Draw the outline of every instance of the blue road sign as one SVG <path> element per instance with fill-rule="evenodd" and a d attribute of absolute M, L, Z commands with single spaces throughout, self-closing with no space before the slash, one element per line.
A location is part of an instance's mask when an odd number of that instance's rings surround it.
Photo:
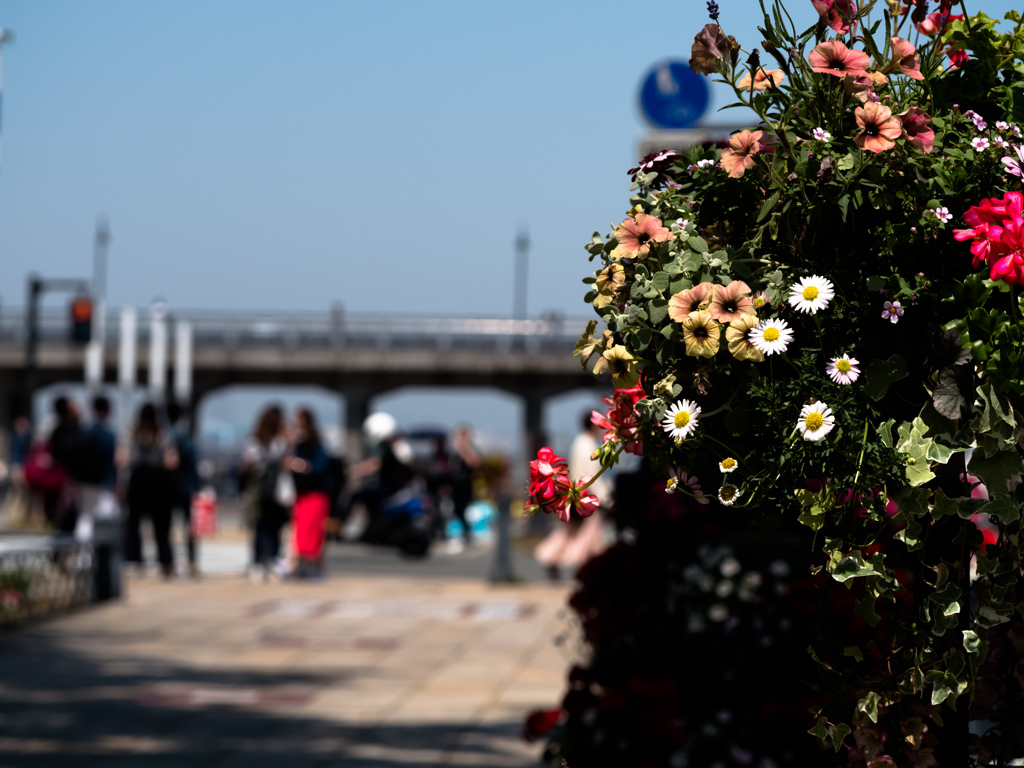
<path fill-rule="evenodd" d="M 709 103 L 709 90 L 704 78 L 690 69 L 688 63 L 681 61 L 664 61 L 654 66 L 645 77 L 641 88 L 640 103 L 643 114 L 655 127 L 665 129 L 681 129 L 690 127 L 697 123 L 707 110 Z"/>

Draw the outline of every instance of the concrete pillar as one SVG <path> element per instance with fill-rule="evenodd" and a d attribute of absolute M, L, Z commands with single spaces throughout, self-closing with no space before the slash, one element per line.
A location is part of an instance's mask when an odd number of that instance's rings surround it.
<path fill-rule="evenodd" d="M 535 392 L 528 392 L 523 395 L 523 449 L 527 462 L 536 459 L 537 450 L 543 447 L 547 439 L 543 422 L 543 407 L 547 395 Z"/>
<path fill-rule="evenodd" d="M 348 462 L 356 462 L 365 458 L 366 448 L 362 430 L 363 423 L 370 414 L 371 396 L 368 391 L 359 389 L 346 389 L 341 391 L 345 401 L 344 451 Z"/>

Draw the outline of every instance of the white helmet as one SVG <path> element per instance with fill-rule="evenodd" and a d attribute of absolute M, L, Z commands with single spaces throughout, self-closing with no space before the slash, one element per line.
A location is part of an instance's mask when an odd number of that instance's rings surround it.
<path fill-rule="evenodd" d="M 383 412 L 379 412 L 371 415 L 364 421 L 363 428 L 364 435 L 369 442 L 376 443 L 386 441 L 397 433 L 398 424 L 394 417 L 389 414 Z"/>

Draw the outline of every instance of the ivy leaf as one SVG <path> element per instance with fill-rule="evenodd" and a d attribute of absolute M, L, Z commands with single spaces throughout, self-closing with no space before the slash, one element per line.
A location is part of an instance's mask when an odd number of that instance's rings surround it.
<path fill-rule="evenodd" d="M 869 626 L 874 627 L 879 623 L 880 617 L 875 611 L 876 596 L 868 592 L 855 602 L 855 611 Z"/>
<path fill-rule="evenodd" d="M 1020 511 L 1012 496 L 999 494 L 987 504 L 980 508 L 979 513 L 998 517 L 1002 523 L 1007 524 L 1017 521 L 1020 517 Z"/>
<path fill-rule="evenodd" d="M 956 679 L 951 673 L 932 670 L 925 675 L 925 684 L 934 684 L 931 699 L 931 704 L 935 706 L 940 705 L 949 698 L 955 695 L 957 684 Z"/>
<path fill-rule="evenodd" d="M 1007 488 L 1007 483 L 1013 476 L 1024 472 L 1020 455 L 1014 450 L 1000 451 L 989 457 L 982 456 L 978 450 L 974 452 L 968 465 L 970 473 L 976 475 L 994 493 Z"/>
<path fill-rule="evenodd" d="M 935 477 L 929 466 L 928 451 L 933 441 L 925 435 L 927 428 L 919 416 L 913 422 L 901 424 L 898 429 L 898 438 L 896 447 L 898 451 L 907 455 L 907 464 L 905 471 L 909 484 L 913 487 L 922 485 Z"/>
<path fill-rule="evenodd" d="M 951 616 L 959 613 L 961 607 L 959 601 L 963 591 L 954 582 L 949 582 L 941 589 L 931 594 L 928 599 L 939 604 L 942 608 L 944 616 Z"/>
<path fill-rule="evenodd" d="M 997 394 L 991 382 L 987 382 L 976 389 L 983 406 L 977 429 L 983 432 L 991 432 L 997 425 L 1004 423 L 1011 427 L 1016 426 L 1012 406 Z"/>
<path fill-rule="evenodd" d="M 853 578 L 877 575 L 875 569 L 869 564 L 865 562 L 859 552 L 843 557 L 836 565 L 832 575 L 835 580 L 843 583 Z"/>
<path fill-rule="evenodd" d="M 892 429 L 895 423 L 894 419 L 890 419 L 876 427 L 881 443 L 888 448 L 892 448 L 893 444 Z"/>
<path fill-rule="evenodd" d="M 886 360 L 874 360 L 868 363 L 865 369 L 865 384 L 863 389 L 864 395 L 876 401 L 881 399 L 887 392 L 891 384 L 907 376 L 906 364 L 901 356 L 894 355 Z"/>
<path fill-rule="evenodd" d="M 987 605 L 981 607 L 978 612 L 976 620 L 978 625 L 983 628 L 987 629 L 1009 621 L 1010 617 L 1001 613 L 992 607 Z"/>
<path fill-rule="evenodd" d="M 941 488 L 936 490 L 935 497 L 935 502 L 931 512 L 933 518 L 937 520 L 949 515 L 957 514 L 960 501 L 959 499 L 949 499 Z"/>
<path fill-rule="evenodd" d="M 837 754 L 840 749 L 844 738 L 851 733 L 851 727 L 843 722 L 832 727 L 831 732 L 831 738 L 834 750 Z"/>
<path fill-rule="evenodd" d="M 872 723 L 877 723 L 878 717 L 878 711 L 879 697 L 876 691 L 871 691 L 862 699 L 857 704 L 856 711 L 866 714 Z"/>
<path fill-rule="evenodd" d="M 817 737 L 823 742 L 827 742 L 829 734 L 829 728 L 827 720 L 825 717 L 820 717 L 816 725 L 809 730 L 808 733 Z"/>
<path fill-rule="evenodd" d="M 973 655 L 978 653 L 981 649 L 981 638 L 973 631 L 969 630 L 965 630 L 962 632 L 963 636 L 963 644 L 968 653 Z"/>

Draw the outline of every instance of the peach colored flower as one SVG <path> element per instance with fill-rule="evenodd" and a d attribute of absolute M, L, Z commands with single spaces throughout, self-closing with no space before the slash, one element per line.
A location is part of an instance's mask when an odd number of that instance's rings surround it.
<path fill-rule="evenodd" d="M 755 161 L 754 156 L 761 151 L 762 146 L 759 142 L 762 136 L 763 131 L 754 131 L 744 130 L 730 137 L 730 147 L 722 152 L 720 160 L 721 165 L 731 178 L 737 178 L 742 177 L 746 170 L 754 167 Z"/>
<path fill-rule="evenodd" d="M 646 258 L 653 244 L 673 240 L 676 236 L 663 226 L 659 218 L 643 213 L 636 213 L 634 217 L 625 219 L 616 229 L 613 235 L 619 244 L 609 256 L 614 260 L 625 258 L 632 258 L 641 259 Z"/>
<path fill-rule="evenodd" d="M 719 351 L 721 329 L 708 312 L 704 311 L 697 311 L 689 314 L 682 322 L 684 343 L 687 356 L 696 357 L 712 357 Z"/>
<path fill-rule="evenodd" d="M 611 304 L 617 292 L 625 282 L 625 271 L 621 264 L 614 263 L 601 271 L 597 276 L 595 285 L 598 295 L 593 302 L 595 309 Z"/>
<path fill-rule="evenodd" d="M 691 288 L 680 292 L 672 296 L 669 301 L 668 312 L 669 317 L 675 322 L 681 323 L 687 318 L 689 314 L 707 308 L 715 298 L 718 286 L 708 282 L 703 282 Z"/>
<path fill-rule="evenodd" d="M 738 319 L 743 315 L 749 315 L 755 312 L 749 286 L 742 281 L 735 280 L 726 286 L 716 286 L 715 294 L 710 303 L 708 311 L 713 318 L 722 323 L 727 323 Z"/>
<path fill-rule="evenodd" d="M 730 322 L 726 332 L 729 352 L 738 360 L 749 360 L 753 362 L 762 362 L 765 355 L 751 343 L 748 337 L 749 332 L 760 322 L 754 314 L 745 314 Z"/>
<path fill-rule="evenodd" d="M 809 54 L 808 59 L 813 71 L 828 74 L 842 78 L 848 74 L 863 75 L 870 63 L 870 57 L 866 53 L 849 49 L 845 44 L 838 40 L 834 40 L 817 45 Z"/>
<path fill-rule="evenodd" d="M 785 79 L 782 69 L 772 70 L 768 70 L 758 69 L 752 81 L 749 72 L 745 73 L 743 77 L 736 83 L 736 87 L 740 89 L 748 89 L 751 93 L 755 91 L 764 91 L 770 86 L 778 87 Z"/>
<path fill-rule="evenodd" d="M 916 51 L 915 46 L 905 39 L 898 37 L 891 37 L 892 59 L 883 69 L 883 73 L 901 73 L 917 80 L 923 80 L 923 76 L 920 71 L 920 56 Z"/>
<path fill-rule="evenodd" d="M 877 153 L 893 148 L 895 144 L 895 140 L 902 135 L 903 129 L 899 119 L 892 116 L 891 110 L 887 107 L 873 102 L 869 102 L 855 110 L 855 118 L 862 130 L 854 139 L 856 145 L 862 149 Z"/>

